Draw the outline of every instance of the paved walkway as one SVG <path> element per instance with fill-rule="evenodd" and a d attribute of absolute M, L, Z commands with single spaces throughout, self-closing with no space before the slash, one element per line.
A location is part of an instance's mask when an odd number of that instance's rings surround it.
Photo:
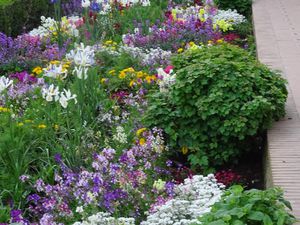
<path fill-rule="evenodd" d="M 280 186 L 284 189 L 286 197 L 292 204 L 296 217 L 300 219 L 300 119 L 299 115 L 300 111 L 300 0 L 254 0 L 253 7 L 253 16 L 257 46 L 259 60 L 272 68 L 281 70 L 288 81 L 289 96 L 288 101 L 286 106 L 287 114 L 285 118 L 275 124 L 268 132 L 268 151 L 267 162 L 269 166 L 267 170 L 267 186 Z"/>

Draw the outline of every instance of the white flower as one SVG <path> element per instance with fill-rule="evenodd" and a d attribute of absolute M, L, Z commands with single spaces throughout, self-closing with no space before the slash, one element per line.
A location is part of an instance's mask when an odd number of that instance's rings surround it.
<path fill-rule="evenodd" d="M 214 16 L 213 17 L 213 21 L 215 24 L 218 20 L 219 21 L 223 20 L 230 24 L 235 25 L 242 23 L 246 21 L 246 19 L 243 15 L 239 14 L 236 10 L 227 9 L 229 10 L 218 10 L 217 14 Z"/>
<path fill-rule="evenodd" d="M 77 213 L 81 213 L 84 212 L 83 207 L 82 206 L 78 206 L 77 208 L 76 206 L 76 211 Z"/>
<path fill-rule="evenodd" d="M 104 225 L 135 225 L 135 219 L 133 218 L 123 218 L 125 217 L 116 218 L 111 216 L 110 213 L 102 212 L 100 212 L 98 213 L 87 218 L 88 219 L 82 222 L 77 222 L 72 225 L 97 225 L 95 224 Z"/>
<path fill-rule="evenodd" d="M 85 8 L 89 7 L 91 3 L 90 2 L 89 0 L 82 0 L 81 3 L 83 8 Z"/>
<path fill-rule="evenodd" d="M 59 101 L 60 103 L 63 108 L 67 108 L 68 104 L 68 100 L 69 101 L 73 99 L 74 99 L 76 105 L 77 101 L 77 98 L 76 100 L 77 95 L 73 94 L 73 96 L 70 91 L 71 90 L 68 90 L 64 89 L 64 92 L 61 92 L 60 95 Z"/>
<path fill-rule="evenodd" d="M 76 66 L 85 67 L 89 67 L 95 64 L 95 56 L 94 49 L 90 46 L 84 46 L 84 44 L 82 42 L 79 46 L 78 44 L 75 49 L 70 51 L 66 56 L 67 59 L 74 62 Z"/>
<path fill-rule="evenodd" d="M 170 73 L 166 73 L 162 68 L 158 68 L 157 71 L 158 77 L 162 80 L 159 82 L 160 92 L 168 92 L 169 88 L 176 82 L 176 74 L 172 74 L 173 72 L 173 70 L 170 70 Z"/>
<path fill-rule="evenodd" d="M 67 71 L 63 66 L 62 64 L 56 65 L 57 64 L 52 64 L 50 63 L 48 67 L 43 69 L 44 71 L 44 76 L 62 80 L 66 78 L 67 76 Z"/>
<path fill-rule="evenodd" d="M 125 131 L 123 127 L 121 126 L 117 126 L 116 131 L 117 132 L 113 135 L 112 139 L 116 141 L 123 144 L 127 143 L 127 136 Z"/>
<path fill-rule="evenodd" d="M 80 67 L 75 67 L 73 71 L 73 73 L 75 73 L 79 79 L 87 79 L 88 75 L 87 76 L 88 68 L 86 67 L 78 66 Z"/>
<path fill-rule="evenodd" d="M 52 83 L 49 87 L 44 87 L 42 90 L 42 96 L 46 101 L 50 102 L 54 100 L 55 101 L 57 101 L 59 98 L 59 88 L 54 86 Z"/>
<path fill-rule="evenodd" d="M 219 201 L 223 192 L 224 185 L 218 184 L 216 180 L 213 175 L 209 175 L 206 177 L 199 175 L 195 175 L 192 179 L 186 178 L 183 184 L 176 185 L 174 190 L 175 194 L 174 198 L 168 201 L 163 205 L 157 207 L 155 212 L 147 217 L 147 220 L 141 223 L 141 225 L 158 225 L 173 224 L 179 225 L 200 224 L 197 218 L 205 213 L 210 211 L 211 207 L 215 202 Z"/>
<path fill-rule="evenodd" d="M 6 89 L 13 84 L 13 81 L 8 78 L 7 78 L 3 76 L 1 76 L 0 79 L 0 93 Z"/>

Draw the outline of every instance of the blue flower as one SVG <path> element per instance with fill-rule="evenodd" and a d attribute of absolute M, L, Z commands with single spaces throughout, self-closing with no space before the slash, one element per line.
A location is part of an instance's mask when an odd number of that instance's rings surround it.
<path fill-rule="evenodd" d="M 98 12 L 102 9 L 101 8 L 100 4 L 99 4 L 95 2 L 93 2 L 90 7 L 92 11 Z"/>

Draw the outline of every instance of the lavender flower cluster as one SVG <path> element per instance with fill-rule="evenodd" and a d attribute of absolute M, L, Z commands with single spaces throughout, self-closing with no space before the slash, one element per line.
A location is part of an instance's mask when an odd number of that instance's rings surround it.
<path fill-rule="evenodd" d="M 159 26 L 157 25 L 150 27 L 150 34 L 144 35 L 141 28 L 136 28 L 136 33 L 130 34 L 130 33 L 123 35 L 123 43 L 131 47 L 142 47 L 147 49 L 154 48 L 160 48 L 164 50 L 168 50 L 172 49 L 174 51 L 181 47 L 183 43 L 187 43 L 191 41 L 198 43 L 206 43 L 210 40 L 220 38 L 220 33 L 213 29 L 213 24 L 211 19 L 208 19 L 202 23 L 197 16 L 191 16 L 185 21 L 174 21 L 169 19 Z"/>
<path fill-rule="evenodd" d="M 156 158 L 160 156 L 164 148 L 163 143 L 162 131 L 158 129 L 143 132 L 145 143 L 141 143 L 137 142 L 133 147 L 120 153 L 113 149 L 109 148 L 105 148 L 101 152 L 93 154 L 92 172 L 85 168 L 74 170 L 67 167 L 58 155 L 55 160 L 59 163 L 62 173 L 61 175 L 56 172 L 54 185 L 46 184 L 42 179 L 38 179 L 34 186 L 38 194 L 29 195 L 27 199 L 30 205 L 29 209 L 33 217 L 40 218 L 40 225 L 56 224 L 57 221 L 68 220 L 72 221 L 78 207 L 82 207 L 82 211 L 87 211 L 92 208 L 101 211 L 109 212 L 113 215 L 123 212 L 125 217 L 130 217 L 139 218 L 144 211 L 151 206 L 148 206 L 158 193 L 148 183 L 153 183 L 160 175 L 156 172 L 163 171 L 155 165 Z M 167 184 L 164 195 L 168 196 L 173 194 L 173 185 Z M 127 213 L 122 210 L 125 206 L 128 208 Z M 76 205 L 76 210 L 73 206 Z"/>
<path fill-rule="evenodd" d="M 52 44 L 50 39 L 42 39 L 39 37 L 35 37 L 25 34 L 21 35 L 14 39 L 0 32 L 0 67 L 9 64 L 14 63 L 18 65 L 26 67 L 32 64 L 39 64 L 45 61 L 57 60 L 61 59 L 64 55 L 69 42 L 65 42 L 64 48 L 59 49 L 57 42 Z"/>

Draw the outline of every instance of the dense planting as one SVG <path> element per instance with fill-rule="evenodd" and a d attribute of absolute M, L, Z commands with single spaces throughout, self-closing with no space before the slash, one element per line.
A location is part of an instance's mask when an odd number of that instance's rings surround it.
<path fill-rule="evenodd" d="M 145 118 L 152 124 L 160 125 L 169 136 L 172 146 L 180 148 L 186 148 L 191 151 L 190 158 L 193 165 L 199 165 L 205 167 L 216 166 L 234 159 L 245 151 L 248 143 L 254 135 L 269 127 L 273 121 L 278 119 L 284 115 L 284 106 L 288 92 L 285 87 L 285 81 L 278 75 L 256 61 L 243 50 L 229 45 L 217 45 L 188 51 L 184 54 L 178 55 L 173 59 L 174 70 L 176 71 L 176 81 L 167 92 L 154 93 L 149 104 L 149 110 Z"/>
<path fill-rule="evenodd" d="M 284 115 L 284 105 L 287 93 L 284 80 L 252 57 L 254 50 L 249 21 L 236 10 L 217 8 L 213 1 L 190 1 L 130 0 L 102 1 L 79 0 L 23 1 L 35 4 L 33 8 L 16 0 L 0 17 L 5 19 L 5 33 L 0 34 L 0 223 L 24 225 L 88 225 L 145 225 L 235 224 L 262 222 L 266 224 L 292 224 L 293 218 L 286 211 L 289 206 L 278 189 L 262 191 L 256 190 L 244 191 L 230 185 L 237 184 L 247 185 L 244 176 L 229 168 L 248 152 L 254 151 L 248 142 L 258 138 L 276 120 Z M 29 31 L 13 38 L 25 23 Z M 8 18 L 17 17 L 14 28 Z M 240 213 L 236 206 L 242 207 L 244 211 Z"/>

